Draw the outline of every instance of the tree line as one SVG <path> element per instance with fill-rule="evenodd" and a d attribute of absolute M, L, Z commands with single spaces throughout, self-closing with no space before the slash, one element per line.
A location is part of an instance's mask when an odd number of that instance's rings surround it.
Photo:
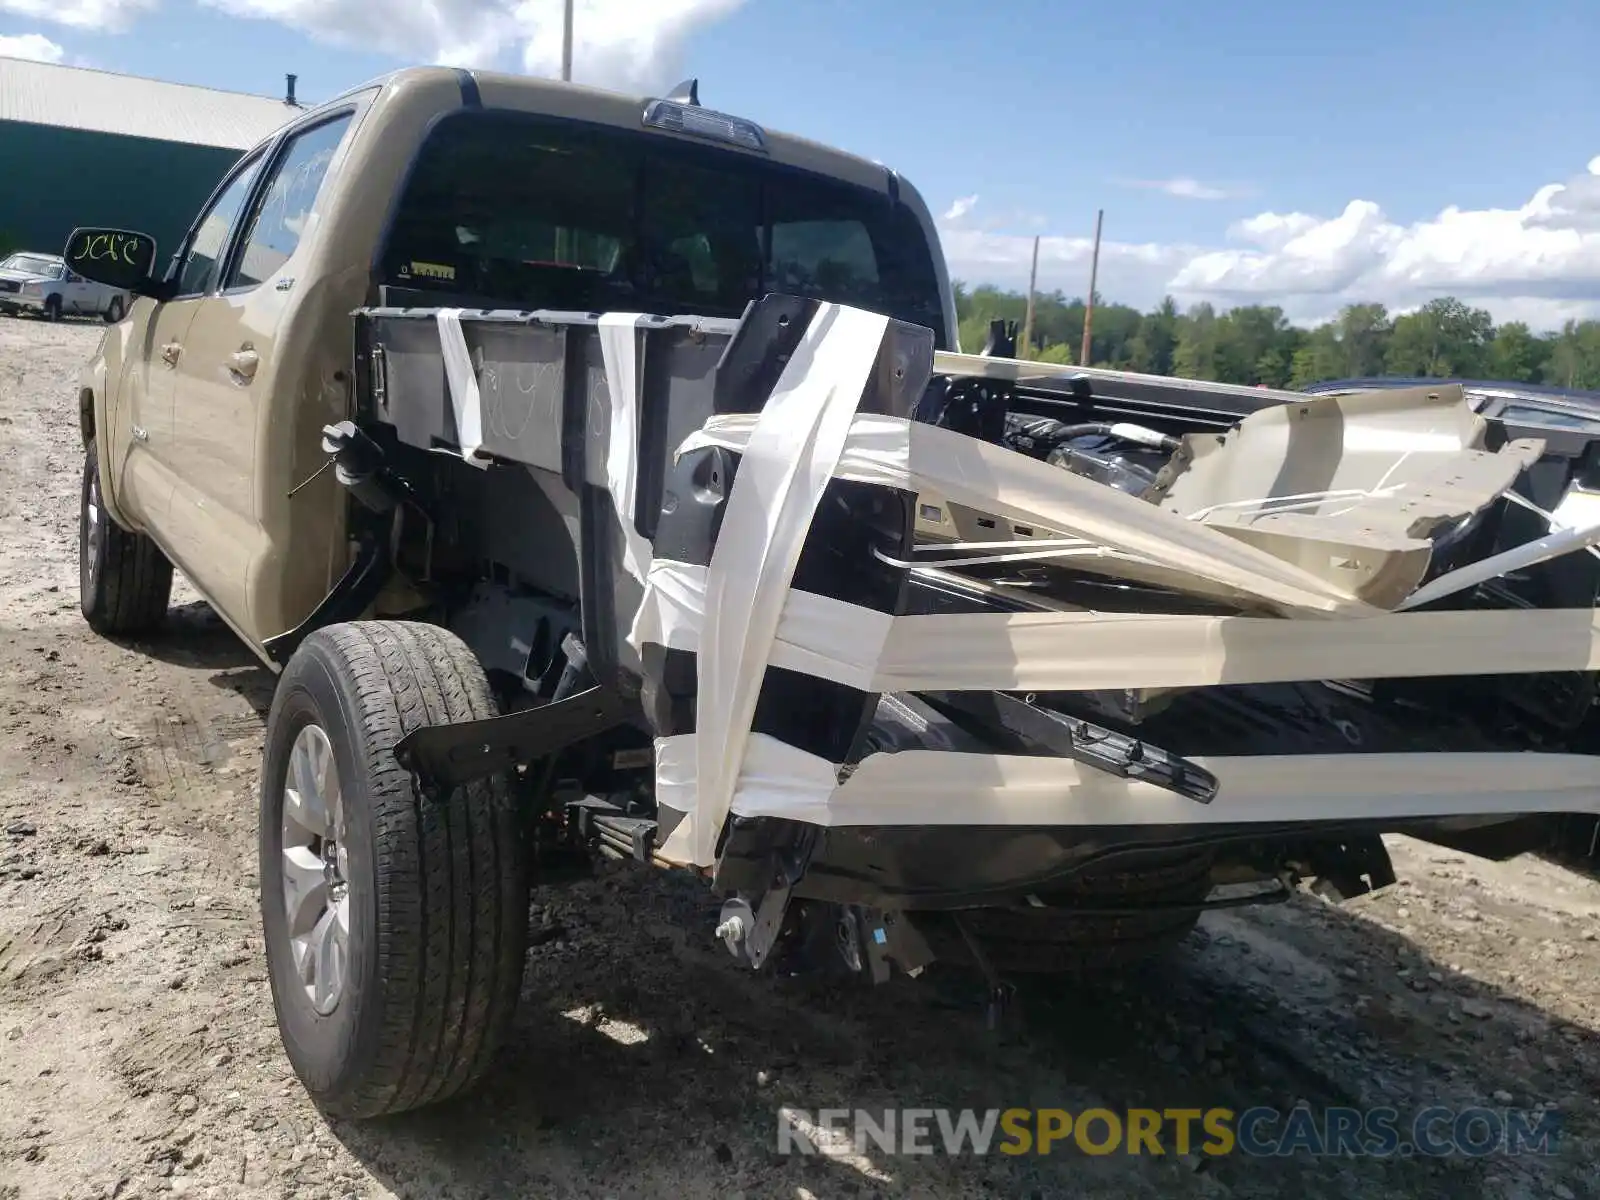
<path fill-rule="evenodd" d="M 1573 389 L 1600 389 L 1600 321 L 1567 321 L 1559 331 L 1537 333 L 1521 321 L 1496 325 L 1488 312 L 1451 297 L 1436 298 L 1414 312 L 1393 316 L 1382 303 L 1349 304 L 1330 322 L 1308 329 L 1290 324 L 1280 307 L 1253 305 L 1220 311 L 1203 302 L 1181 311 L 1170 296 L 1147 314 L 1125 304 L 1106 304 L 1097 294 L 1092 324 L 1090 365 L 1206 380 L 1294 389 L 1322 380 L 1374 376 L 1448 377 L 1538 383 Z M 1030 359 L 1055 363 L 1076 363 L 1081 346 L 1086 304 L 1057 291 L 1036 295 Z M 957 283 L 955 289 L 962 346 L 973 353 L 984 345 L 992 318 L 1023 323 L 1027 301 L 1023 293 Z"/>

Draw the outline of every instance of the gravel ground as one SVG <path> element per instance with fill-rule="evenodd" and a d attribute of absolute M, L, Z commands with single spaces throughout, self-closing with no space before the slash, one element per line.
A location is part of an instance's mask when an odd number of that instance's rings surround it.
<path fill-rule="evenodd" d="M 1394 838 L 1399 886 L 1335 909 L 1307 895 L 1273 908 L 1214 915 L 1171 957 L 1086 983 L 1026 986 L 1016 1021 L 990 1036 L 969 979 L 935 973 L 875 990 L 824 991 L 818 984 L 743 973 L 713 941 L 714 908 L 700 889 L 627 867 L 575 885 L 538 890 L 521 1015 L 502 1065 L 479 1094 L 451 1108 L 360 1127 L 322 1119 L 291 1075 L 276 1039 L 257 923 L 255 796 L 262 722 L 274 681 L 203 606 L 181 592 L 169 629 L 144 645 L 116 645 L 91 636 L 76 610 L 76 525 L 81 458 L 73 386 L 99 328 L 0 319 L 0 830 L 0 1200 L 191 1195 L 213 1197 L 980 1197 L 1600 1197 L 1596 987 L 1600 885 L 1531 857 L 1496 865 Z M 775 1151 L 778 1108 L 1287 1106 L 1309 1105 L 1556 1107 L 1563 1127 L 1555 1155 L 1450 1159 L 1084 1155 L 1072 1147 L 1044 1157 L 782 1156 Z"/>

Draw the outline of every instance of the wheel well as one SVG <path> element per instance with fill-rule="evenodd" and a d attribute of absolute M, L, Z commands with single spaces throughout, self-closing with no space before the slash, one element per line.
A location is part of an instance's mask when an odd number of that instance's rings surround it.
<path fill-rule="evenodd" d="M 83 442 L 86 446 L 95 436 L 94 394 L 92 389 L 86 388 L 80 390 L 79 403 L 80 429 Z"/>

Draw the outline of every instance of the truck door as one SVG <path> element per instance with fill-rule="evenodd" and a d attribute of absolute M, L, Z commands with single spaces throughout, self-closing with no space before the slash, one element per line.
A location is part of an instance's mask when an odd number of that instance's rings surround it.
<path fill-rule="evenodd" d="M 290 133 L 275 150 L 223 262 L 220 286 L 197 305 L 175 373 L 173 447 L 185 470 L 176 479 L 168 522 L 181 568 L 238 625 L 248 624 L 247 599 L 253 565 L 268 552 L 271 538 L 257 519 L 257 436 L 269 394 L 291 420 L 294 405 L 318 401 L 317 387 L 298 378 L 299 363 L 273 361 L 279 326 L 294 297 L 297 251 L 333 159 L 353 120 L 349 112 Z"/>
<path fill-rule="evenodd" d="M 263 155 L 258 154 L 242 162 L 223 182 L 201 213 L 181 248 L 172 269 L 177 282 L 175 297 L 151 308 L 143 329 L 135 332 L 136 359 L 127 401 L 129 408 L 128 437 L 121 475 L 123 494 L 119 495 L 173 557 L 183 557 L 167 518 L 175 482 L 193 468 L 181 458 L 174 432 L 174 391 L 187 348 L 188 332 L 197 313 L 217 287 L 222 257 L 232 230 L 258 176 Z"/>
<path fill-rule="evenodd" d="M 67 267 L 62 274 L 62 308 L 65 313 L 81 313 L 91 311 L 95 292 L 98 290 L 98 285 L 93 284 Z"/>

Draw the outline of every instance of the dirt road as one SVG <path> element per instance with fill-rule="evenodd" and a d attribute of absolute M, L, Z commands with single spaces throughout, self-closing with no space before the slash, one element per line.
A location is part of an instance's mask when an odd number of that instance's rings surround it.
<path fill-rule="evenodd" d="M 1600 1037 L 1600 886 L 1532 858 L 1495 865 L 1395 839 L 1400 886 L 1336 910 L 1308 896 L 1275 908 L 1212 916 L 1172 958 L 1086 984 L 1027 987 L 1018 1024 L 991 1038 L 968 980 L 934 974 L 881 989 L 829 994 L 813 984 L 741 973 L 711 937 L 714 909 L 699 889 L 630 869 L 539 894 L 517 1034 L 485 1091 L 457 1107 L 366 1127 L 327 1123 L 306 1100 L 277 1046 L 256 921 L 255 797 L 261 724 L 274 681 L 191 596 L 157 640 L 123 647 L 93 637 L 77 615 L 76 528 L 81 451 L 72 389 L 99 327 L 0 320 L 0 899 L 0 1200 L 188 1195 L 214 1197 L 869 1197 L 1558 1197 L 1600 1196 Z M 1555 1155 L 1364 1159 L 1087 1155 L 1068 1144 L 1041 1156 L 792 1156 L 777 1153 L 778 1109 L 966 1107 L 1291 1106 L 1302 1099 L 1314 1107 L 1553 1107 L 1562 1124 Z"/>

